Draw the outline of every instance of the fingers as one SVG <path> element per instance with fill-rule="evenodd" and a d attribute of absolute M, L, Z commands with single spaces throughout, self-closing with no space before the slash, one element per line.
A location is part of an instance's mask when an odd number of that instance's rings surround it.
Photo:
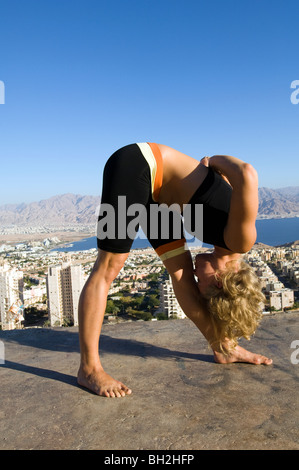
<path fill-rule="evenodd" d="M 206 156 L 200 160 L 200 163 L 207 167 L 211 166 L 210 165 L 210 157 Z M 215 171 L 220 174 L 221 177 L 230 185 L 231 185 L 227 177 L 219 170 L 217 168 L 213 168 L 214 170 Z"/>
<path fill-rule="evenodd" d="M 200 164 L 201 163 L 207 167 L 209 167 L 209 158 L 210 157 L 206 156 L 204 157 L 200 160 Z"/>

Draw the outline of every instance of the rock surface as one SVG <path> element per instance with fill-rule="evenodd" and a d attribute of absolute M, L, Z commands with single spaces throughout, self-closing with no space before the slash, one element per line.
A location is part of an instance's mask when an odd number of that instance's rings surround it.
<path fill-rule="evenodd" d="M 132 395 L 117 399 L 99 397 L 77 386 L 76 377 L 79 359 L 78 331 L 77 327 L 54 329 L 31 329 L 0 332 L 0 337 L 5 354 L 5 363 L 0 366 L 1 391 L 0 428 L 0 450 L 139 450 L 146 450 L 281 449 L 299 449 L 298 416 L 298 396 L 299 354 L 291 346 L 295 340 L 299 340 L 298 313 L 286 313 L 264 317 L 261 326 L 250 342 L 245 341 L 240 343 L 252 350 L 272 357 L 274 362 L 272 366 L 255 366 L 247 364 L 221 365 L 214 363 L 212 354 L 203 337 L 188 319 L 156 322 L 138 322 L 103 326 L 100 348 L 104 367 L 110 374 L 133 389 Z"/>

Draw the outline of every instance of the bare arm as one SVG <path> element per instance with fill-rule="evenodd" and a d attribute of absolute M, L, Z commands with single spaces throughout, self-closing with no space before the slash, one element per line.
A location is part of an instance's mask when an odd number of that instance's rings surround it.
<path fill-rule="evenodd" d="M 251 166 L 243 161 L 237 158 L 232 156 L 222 155 L 216 155 L 208 158 L 209 166 L 211 167 L 216 171 L 227 177 L 227 178 L 232 186 L 237 186 L 240 184 L 240 180 L 247 166 Z"/>
<path fill-rule="evenodd" d="M 215 361 L 220 363 L 243 362 L 247 362 L 255 364 L 264 364 L 268 365 L 273 362 L 267 357 L 252 353 L 238 346 L 228 355 L 223 355 L 219 342 L 215 341 L 214 331 L 209 313 L 205 308 L 193 275 L 193 265 L 190 252 L 186 250 L 186 253 L 163 261 L 171 277 L 174 290 L 177 299 L 186 315 L 191 319 L 209 343 L 214 353 L 214 357 Z M 229 343 L 222 344 L 223 348 L 229 350 Z"/>
<path fill-rule="evenodd" d="M 205 308 L 203 301 L 195 280 L 193 272 L 193 264 L 191 255 L 189 251 L 187 251 L 183 254 L 164 261 L 165 266 L 171 277 L 172 282 L 175 295 L 182 309 L 188 318 L 191 319 L 215 351 L 216 348 L 214 332 L 209 314 Z"/>
<path fill-rule="evenodd" d="M 228 221 L 224 233 L 224 237 L 227 245 L 232 251 L 243 253 L 249 251 L 255 242 L 256 238 L 256 232 L 255 223 L 258 211 L 258 176 L 256 171 L 253 166 L 235 157 L 220 155 L 216 155 L 208 159 L 208 165 L 225 176 L 229 181 L 233 189 L 232 194 L 230 210 Z"/>

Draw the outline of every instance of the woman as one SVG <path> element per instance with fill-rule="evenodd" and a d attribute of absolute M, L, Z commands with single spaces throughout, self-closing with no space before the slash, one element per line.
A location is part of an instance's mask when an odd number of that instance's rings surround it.
<path fill-rule="evenodd" d="M 248 336 L 248 331 L 253 331 L 257 323 L 258 314 L 254 311 L 253 320 L 248 319 L 246 327 L 238 328 L 238 321 L 230 322 L 215 309 L 216 297 L 215 288 L 222 292 L 226 282 L 224 274 L 230 264 L 235 265 L 230 271 L 238 271 L 241 254 L 250 250 L 256 239 L 255 221 L 258 208 L 258 175 L 252 166 L 236 158 L 227 156 L 216 156 L 199 161 L 165 145 L 150 143 L 130 144 L 117 151 L 109 158 L 104 169 L 101 205 L 98 226 L 98 256 L 92 272 L 81 294 L 79 304 L 79 323 L 81 362 L 78 374 L 78 383 L 100 395 L 108 397 L 122 397 L 132 392 L 127 386 L 109 376 L 102 367 L 99 355 L 99 340 L 109 288 L 126 261 L 140 223 L 153 247 L 162 260 L 171 278 L 175 294 L 185 314 L 193 321 L 212 347 L 215 360 L 220 363 L 237 362 L 249 362 L 255 364 L 272 364 L 270 359 L 250 352 L 236 345 L 236 335 Z M 190 226 L 200 229 L 202 241 L 216 246 L 212 254 L 196 256 L 196 273 L 199 284 L 195 281 L 191 255 L 186 245 L 180 212 L 191 207 Z M 162 226 L 166 214 L 154 217 L 159 207 L 176 207 L 169 211 L 169 220 L 167 236 Z M 198 207 L 202 207 L 203 211 L 193 211 Z M 198 224 L 198 217 L 203 225 Z"/>

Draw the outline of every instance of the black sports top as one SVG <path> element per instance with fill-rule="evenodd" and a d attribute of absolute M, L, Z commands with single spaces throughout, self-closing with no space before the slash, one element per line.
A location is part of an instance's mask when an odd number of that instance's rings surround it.
<path fill-rule="evenodd" d="M 232 188 L 219 174 L 209 167 L 209 171 L 205 179 L 189 201 L 190 206 L 197 204 L 203 204 L 203 237 L 202 241 L 205 243 L 229 249 L 224 242 L 224 230 L 227 223 L 230 206 Z"/>

